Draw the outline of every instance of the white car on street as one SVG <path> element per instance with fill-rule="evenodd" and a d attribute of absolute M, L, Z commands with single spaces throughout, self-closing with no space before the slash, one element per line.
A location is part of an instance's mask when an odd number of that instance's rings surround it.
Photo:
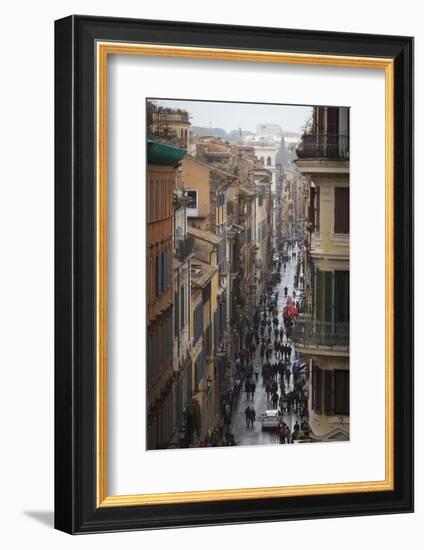
<path fill-rule="evenodd" d="M 262 412 L 261 419 L 262 429 L 277 428 L 282 418 L 281 414 L 280 414 L 279 410 L 273 409 L 271 410 L 266 410 L 263 414 Z"/>

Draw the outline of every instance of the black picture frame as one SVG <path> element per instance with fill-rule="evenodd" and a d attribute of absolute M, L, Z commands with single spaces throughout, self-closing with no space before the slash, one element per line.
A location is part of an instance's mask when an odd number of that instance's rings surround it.
<path fill-rule="evenodd" d="M 55 523 L 56 528 L 72 534 L 145 529 L 397 513 L 413 511 L 413 39 L 409 37 L 234 26 L 82 16 L 75 15 L 56 21 L 55 26 Z M 394 490 L 357 493 L 139 506 L 97 507 L 96 458 L 96 166 L 95 43 L 99 40 L 237 49 L 277 51 L 330 55 L 389 58 L 394 60 L 394 183 L 395 323 L 394 368 Z"/>

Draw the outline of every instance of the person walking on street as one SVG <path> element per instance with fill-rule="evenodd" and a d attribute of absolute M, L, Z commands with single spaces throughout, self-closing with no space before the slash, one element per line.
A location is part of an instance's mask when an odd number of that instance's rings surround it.
<path fill-rule="evenodd" d="M 291 443 L 291 434 L 290 429 L 288 425 L 286 425 L 285 430 L 285 438 L 287 442 L 287 443 Z"/>
<path fill-rule="evenodd" d="M 270 385 L 269 380 L 266 384 L 265 389 L 267 397 L 267 401 L 269 404 L 270 399 L 271 387 L 271 383 Z"/>
<path fill-rule="evenodd" d="M 256 365 L 254 371 L 256 383 L 258 382 L 259 373 L 260 369 L 259 370 L 259 365 Z"/>
<path fill-rule="evenodd" d="M 284 421 L 281 420 L 278 427 L 279 440 L 280 444 L 285 444 L 286 429 L 286 425 Z"/>
<path fill-rule="evenodd" d="M 249 428 L 250 423 L 250 419 L 251 415 L 250 408 L 248 405 L 245 410 L 246 423 L 246 427 Z"/>
<path fill-rule="evenodd" d="M 250 387 L 250 383 L 247 379 L 245 385 L 245 387 L 246 397 L 248 401 L 250 398 L 250 394 L 251 390 Z"/>
<path fill-rule="evenodd" d="M 256 412 L 252 404 L 250 407 L 250 414 L 249 418 L 252 429 L 254 426 L 254 424 L 256 416 Z"/>
<path fill-rule="evenodd" d="M 290 378 L 291 372 L 290 365 L 287 365 L 285 374 L 287 382 L 287 386 L 289 386 L 290 382 Z"/>
<path fill-rule="evenodd" d="M 251 389 L 252 401 L 254 400 L 254 394 L 256 389 L 256 385 L 252 380 L 250 388 Z"/>

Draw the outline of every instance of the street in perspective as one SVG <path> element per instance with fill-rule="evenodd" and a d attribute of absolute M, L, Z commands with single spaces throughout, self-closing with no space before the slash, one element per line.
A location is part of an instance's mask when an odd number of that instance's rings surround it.
<path fill-rule="evenodd" d="M 238 103 L 151 98 L 146 103 L 146 260 L 147 282 L 146 446 L 147 450 L 260 445 L 278 445 L 348 441 L 350 436 L 349 310 L 349 109 L 345 107 Z"/>

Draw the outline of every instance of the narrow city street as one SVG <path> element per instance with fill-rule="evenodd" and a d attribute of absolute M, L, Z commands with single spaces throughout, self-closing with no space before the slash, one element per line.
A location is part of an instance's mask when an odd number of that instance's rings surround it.
<path fill-rule="evenodd" d="M 259 376 L 254 395 L 254 399 L 247 399 L 245 390 L 241 392 L 233 415 L 232 428 L 236 445 L 254 445 L 279 444 L 279 440 L 276 429 L 272 429 L 262 430 L 261 417 L 266 410 L 272 410 L 272 405 L 267 401 L 267 397 L 263 383 L 261 373 Z M 296 270 L 296 259 L 291 259 L 287 262 L 285 272 L 282 263 L 281 270 L 281 282 L 274 287 L 273 292 L 278 292 L 278 315 L 280 326 L 283 324 L 283 316 L 282 312 L 286 302 L 286 298 L 284 295 L 284 287 L 288 286 L 288 295 L 292 297 L 294 288 L 294 278 Z M 256 420 L 253 427 L 246 428 L 245 408 L 249 405 L 253 405 L 256 413 Z M 290 427 L 290 432 L 297 419 L 301 424 L 301 419 L 299 415 L 295 413 L 284 413 L 283 418 L 284 422 Z M 262 364 L 259 348 L 253 361 L 254 367 L 258 366 L 261 370 Z M 286 385 L 286 393 L 293 389 L 293 376 L 291 373 L 289 386 Z M 290 341 L 292 349 L 291 362 L 294 357 L 294 347 L 292 342 Z M 294 251 L 298 252 L 297 244 Z M 272 357 L 271 362 L 276 360 Z"/>
<path fill-rule="evenodd" d="M 277 105 L 272 113 L 265 105 L 218 102 L 149 98 L 146 110 L 147 156 L 148 325 L 147 330 L 147 420 L 149 449 L 303 443 L 349 439 L 350 376 L 349 371 L 350 262 L 349 257 L 349 109 L 345 107 Z M 204 125 L 204 120 L 225 120 L 227 128 Z M 233 115 L 240 121 L 252 121 L 252 128 L 235 126 Z M 296 117 L 297 131 L 288 130 L 286 124 Z"/>

